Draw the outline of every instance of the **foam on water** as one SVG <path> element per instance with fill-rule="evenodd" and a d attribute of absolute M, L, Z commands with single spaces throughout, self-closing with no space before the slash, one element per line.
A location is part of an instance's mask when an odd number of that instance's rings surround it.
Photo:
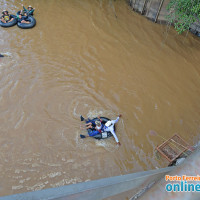
<path fill-rule="evenodd" d="M 102 147 L 107 151 L 112 152 L 116 151 L 119 147 L 120 146 L 117 146 L 115 142 L 111 141 L 112 138 L 108 138 L 110 139 L 98 140 L 95 141 L 96 146 L 101 147 Z"/>
<path fill-rule="evenodd" d="M 3 53 L 0 53 L 3 55 L 7 57 L 13 57 L 11 52 L 7 52 Z"/>

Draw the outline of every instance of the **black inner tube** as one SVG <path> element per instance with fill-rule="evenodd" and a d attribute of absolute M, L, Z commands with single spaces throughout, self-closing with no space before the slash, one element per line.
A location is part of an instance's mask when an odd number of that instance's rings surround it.
<path fill-rule="evenodd" d="M 102 119 L 102 124 L 106 125 L 104 124 L 108 121 L 110 121 L 110 119 L 105 117 L 100 117 L 101 121 Z M 92 136 L 96 139 L 103 139 L 102 134 L 103 133 L 100 133 L 94 136 Z M 88 134 L 92 131 L 96 130 L 95 127 L 95 125 L 91 125 L 94 127 L 91 129 L 87 129 Z M 112 136 L 112 134 L 113 133 L 109 132 L 108 131 L 106 139 L 107 138 Z M 100 119 L 96 118 L 93 118 L 92 121 L 97 121 Z M 115 124 L 114 126 L 114 131 L 115 129 Z"/>
<path fill-rule="evenodd" d="M 25 21 L 29 21 L 31 23 L 22 23 L 18 22 L 17 24 L 19 28 L 26 29 L 32 28 L 36 25 L 36 21 L 34 17 L 30 16 L 29 15 Z"/>
<path fill-rule="evenodd" d="M 16 16 L 11 14 L 10 16 L 12 16 L 10 17 L 14 19 L 10 22 L 5 23 L 0 20 L 0 26 L 7 28 L 5 27 L 11 27 L 17 24 L 17 20 Z"/>

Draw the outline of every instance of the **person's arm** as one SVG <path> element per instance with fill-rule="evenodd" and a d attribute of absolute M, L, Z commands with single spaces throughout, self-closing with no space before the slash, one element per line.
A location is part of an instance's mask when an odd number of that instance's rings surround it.
<path fill-rule="evenodd" d="M 119 118 L 123 115 L 120 114 L 117 118 L 116 120 L 112 120 L 112 123 L 113 125 L 119 121 Z"/>
<path fill-rule="evenodd" d="M 1 20 L 3 23 L 7 23 L 6 22 L 3 15 L 1 16 Z"/>
<path fill-rule="evenodd" d="M 98 118 L 102 124 L 102 121 L 99 115 Z"/>
<path fill-rule="evenodd" d="M 33 10 L 29 11 L 29 15 L 32 15 L 35 9 L 31 9 Z"/>
<path fill-rule="evenodd" d="M 112 123 L 113 125 L 119 121 L 119 117 L 118 116 L 116 120 L 112 120 Z"/>
<path fill-rule="evenodd" d="M 25 12 L 29 12 L 28 11 L 22 3 L 23 8 Z"/>
<path fill-rule="evenodd" d="M 95 128 L 100 134 L 102 132 L 101 129 L 97 129 L 95 126 Z"/>

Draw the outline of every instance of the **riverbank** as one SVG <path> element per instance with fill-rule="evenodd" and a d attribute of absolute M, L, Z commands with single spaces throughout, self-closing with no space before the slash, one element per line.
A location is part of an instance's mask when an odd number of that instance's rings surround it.
<path fill-rule="evenodd" d="M 160 23 L 164 24 L 171 25 L 166 18 L 167 14 L 168 16 L 167 5 L 169 4 L 170 0 L 149 0 L 151 1 L 143 0 L 139 0 L 141 1 L 135 0 L 130 0 L 129 3 L 133 10 L 139 13 L 152 21 L 156 23 Z M 200 25 L 199 23 L 196 23 L 192 24 L 189 30 L 191 32 L 199 37 L 200 37 Z"/>

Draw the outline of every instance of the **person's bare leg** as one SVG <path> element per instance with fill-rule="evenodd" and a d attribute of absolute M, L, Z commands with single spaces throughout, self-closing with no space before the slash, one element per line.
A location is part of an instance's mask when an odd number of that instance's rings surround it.
<path fill-rule="evenodd" d="M 87 128 L 83 127 L 80 126 L 81 131 L 82 130 L 85 130 Z"/>
<path fill-rule="evenodd" d="M 84 126 L 88 127 L 92 127 L 92 123 L 89 123 Z"/>
<path fill-rule="evenodd" d="M 91 124 L 90 126 L 87 126 L 86 129 L 92 129 L 93 128 Z"/>
<path fill-rule="evenodd" d="M 91 126 L 92 124 L 90 121 L 89 123 L 81 125 L 81 127 L 85 127 L 84 128 L 88 126 Z"/>
<path fill-rule="evenodd" d="M 4 23 L 5 23 L 7 22 L 3 19 L 0 20 Z"/>
<path fill-rule="evenodd" d="M 10 22 L 14 20 L 14 19 L 15 18 L 10 18 L 12 19 L 7 22 Z"/>
<path fill-rule="evenodd" d="M 92 125 L 88 125 L 90 126 L 83 126 L 85 127 L 80 126 L 81 129 L 92 129 L 93 128 Z"/>
<path fill-rule="evenodd" d="M 29 24 L 31 22 L 23 20 L 22 21 L 21 23 L 24 23 Z"/>
<path fill-rule="evenodd" d="M 90 122 L 86 124 L 86 126 L 91 125 L 93 124 Z"/>

